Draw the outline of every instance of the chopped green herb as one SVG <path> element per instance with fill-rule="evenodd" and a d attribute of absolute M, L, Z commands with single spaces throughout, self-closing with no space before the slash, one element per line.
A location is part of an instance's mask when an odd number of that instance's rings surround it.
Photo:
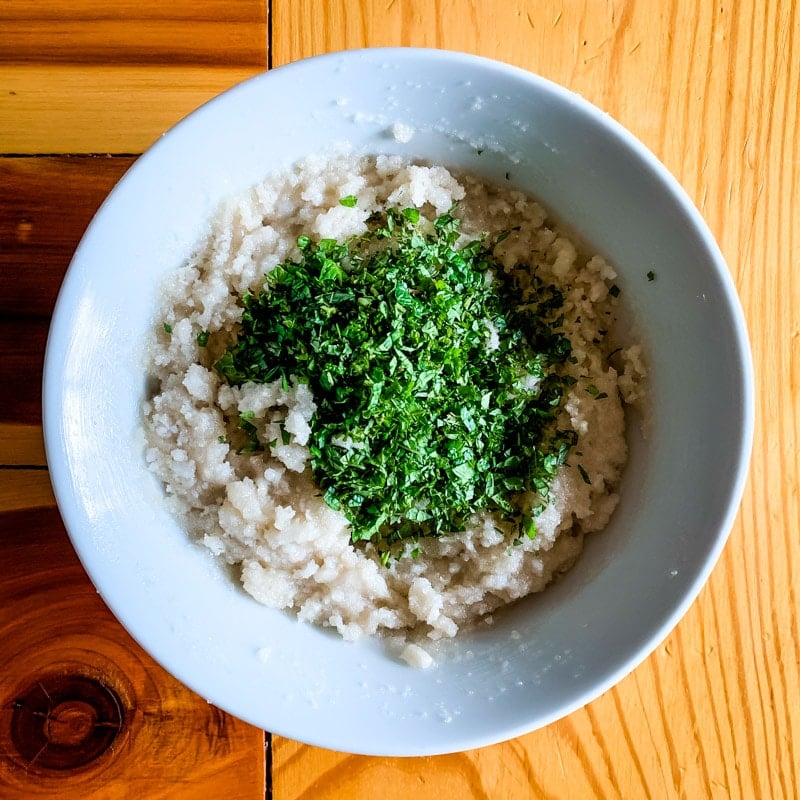
<path fill-rule="evenodd" d="M 582 465 L 578 465 L 578 469 L 583 480 L 587 484 L 591 485 L 591 481 L 588 475 Z"/>
<path fill-rule="evenodd" d="M 535 520 L 534 518 L 523 514 L 521 527 L 523 533 L 530 539 L 534 539 L 536 535 L 537 531 Z"/>
<path fill-rule="evenodd" d="M 239 428 L 247 435 L 247 440 L 243 447 L 238 450 L 238 454 L 248 454 L 256 452 L 262 452 L 264 448 L 258 437 L 257 429 L 253 421 L 255 416 L 253 411 L 240 413 L 239 418 Z"/>
<path fill-rule="evenodd" d="M 595 396 L 595 400 L 599 400 L 604 399 L 608 397 L 608 394 L 605 392 L 600 392 Z"/>
<path fill-rule="evenodd" d="M 208 343 L 209 337 L 209 333 L 206 331 L 201 331 L 196 338 L 197 344 L 201 347 L 206 347 Z"/>
<path fill-rule="evenodd" d="M 395 543 L 464 530 L 471 515 L 481 512 L 496 513 L 516 540 L 537 535 L 534 519 L 548 499 L 550 483 L 578 437 L 555 426 L 564 390 L 574 380 L 565 374 L 565 362 L 572 360 L 570 343 L 561 329 L 563 294 L 533 273 L 521 284 L 496 261 L 485 239 L 458 246 L 460 221 L 451 212 L 423 225 L 416 209 L 389 210 L 370 219 L 368 232 L 345 241 L 298 239 L 300 259 L 279 264 L 268 274 L 263 291 L 242 296 L 242 321 L 237 340 L 215 364 L 217 372 L 230 383 L 259 382 L 308 383 L 316 404 L 309 442 L 311 468 L 327 505 L 348 517 L 352 541 L 372 540 L 387 566 Z M 250 415 L 241 414 L 239 426 L 249 437 L 243 453 L 263 449 Z M 281 440 L 288 444 L 289 436 L 281 424 Z"/>
<path fill-rule="evenodd" d="M 173 330 L 173 329 L 172 325 L 164 321 L 163 326 L 163 330 L 168 334 L 172 334 Z"/>
<path fill-rule="evenodd" d="M 356 207 L 357 203 L 357 197 L 354 195 L 350 195 L 340 198 L 339 203 L 340 205 L 345 207 L 352 208 Z"/>

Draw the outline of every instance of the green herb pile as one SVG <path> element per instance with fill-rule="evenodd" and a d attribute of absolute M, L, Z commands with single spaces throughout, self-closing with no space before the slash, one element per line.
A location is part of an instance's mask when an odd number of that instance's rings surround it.
<path fill-rule="evenodd" d="M 342 511 L 351 524 L 352 541 L 372 540 L 386 558 L 395 542 L 461 531 L 475 511 L 495 512 L 514 540 L 536 536 L 535 517 L 548 497 L 548 485 L 577 439 L 573 431 L 559 431 L 554 424 L 565 386 L 573 382 L 562 367 L 572 352 L 558 312 L 564 301 L 558 289 L 531 276 L 529 286 L 519 287 L 490 253 L 497 241 L 473 241 L 459 247 L 459 220 L 449 213 L 427 223 L 415 209 L 391 210 L 371 218 L 368 233 L 342 242 L 299 238 L 300 261 L 283 263 L 268 274 L 262 292 L 245 294 L 241 327 L 237 340 L 214 365 L 229 383 L 284 381 L 308 382 L 317 405 L 310 441 L 311 468 L 329 506 Z"/>

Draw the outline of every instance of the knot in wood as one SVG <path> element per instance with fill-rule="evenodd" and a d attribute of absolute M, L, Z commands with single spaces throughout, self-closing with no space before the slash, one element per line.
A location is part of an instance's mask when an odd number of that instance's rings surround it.
<path fill-rule="evenodd" d="M 84 766 L 93 761 L 108 749 L 123 725 L 122 707 L 118 697 L 111 689 L 95 679 L 79 675 L 48 675 L 37 680 L 15 700 L 11 728 L 11 739 L 20 756 L 33 767 L 55 770 L 69 770 Z"/>

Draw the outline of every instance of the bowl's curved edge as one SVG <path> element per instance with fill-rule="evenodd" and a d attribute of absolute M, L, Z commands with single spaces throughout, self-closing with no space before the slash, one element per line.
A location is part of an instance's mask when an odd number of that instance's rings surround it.
<path fill-rule="evenodd" d="M 422 50 L 427 54 L 452 59 L 456 63 L 474 62 L 489 65 L 494 69 L 510 70 L 528 80 L 534 80 L 571 101 L 624 141 L 663 181 L 694 226 L 700 231 L 726 290 L 726 300 L 733 315 L 737 336 L 736 347 L 742 369 L 738 379 L 741 390 L 739 453 L 735 478 L 730 487 L 722 525 L 711 554 L 683 599 L 660 628 L 639 648 L 635 657 L 575 698 L 574 702 L 553 715 L 536 720 L 536 724 L 496 732 L 483 738 L 462 739 L 452 728 L 448 746 L 439 749 L 426 746 L 413 751 L 407 747 L 400 752 L 385 748 L 363 747 L 350 751 L 373 755 L 434 755 L 489 745 L 529 732 L 565 716 L 601 695 L 646 659 L 669 634 L 695 600 L 717 562 L 728 539 L 745 488 L 752 446 L 755 412 L 753 366 L 744 315 L 732 278 L 713 236 L 699 212 L 678 182 L 643 144 L 612 118 L 575 93 L 522 69 L 485 58 L 447 51 Z M 77 290 L 80 280 L 80 259 L 84 236 L 69 267 L 56 304 L 46 347 L 42 392 L 44 437 L 48 464 L 65 463 L 68 448 L 62 438 L 59 417 L 62 361 L 59 348 L 65 332 L 64 325 L 68 322 L 66 309 L 71 293 Z M 234 93 L 255 82 L 267 79 L 272 75 L 296 69 L 313 60 L 360 57 L 366 54 L 393 57 L 399 54 L 409 58 L 420 51 L 415 48 L 386 48 L 333 53 L 284 66 L 250 79 L 228 91 Z M 87 565 L 83 543 L 72 534 L 83 521 L 69 511 L 69 489 L 56 477 L 53 486 L 58 505 L 74 547 L 85 569 Z M 311 736 L 302 740 L 322 747 L 341 749 L 341 742 L 328 738 Z M 142 634 L 125 624 L 124 610 L 104 596 L 107 603 L 136 640 Z M 197 692 L 205 694 L 205 690 L 181 674 L 181 680 Z M 115 188 L 93 218 L 98 219 L 113 198 Z M 197 109 L 190 117 L 206 113 L 216 98 Z M 147 159 L 160 146 L 158 141 L 141 159 Z M 263 726 L 264 721 L 240 716 L 253 724 Z M 297 732 L 276 730 L 280 734 L 297 738 Z M 116 185 L 123 185 L 130 171 Z M 161 664 L 171 671 L 170 664 Z"/>

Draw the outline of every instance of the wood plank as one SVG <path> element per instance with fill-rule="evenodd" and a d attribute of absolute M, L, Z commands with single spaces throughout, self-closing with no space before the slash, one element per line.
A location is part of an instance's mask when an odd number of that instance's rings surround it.
<path fill-rule="evenodd" d="M 101 0 L 78 0 L 68 4 L 55 0 L 5 0 L 0 7 L 0 60 L 40 63 L 171 64 L 186 63 L 215 65 L 266 67 L 266 2 L 262 0 L 174 0 L 168 4 L 155 0 L 122 0 L 112 3 Z"/>
<path fill-rule="evenodd" d="M 79 564 L 55 510 L 0 514 L 0 549 L 14 569 L 0 584 L 0 786 L 0 796 L 8 800 L 28 800 L 39 797 L 84 800 L 141 797 L 151 800 L 197 800 L 213 797 L 248 800 L 265 796 L 265 733 L 219 711 L 168 675 L 134 642 L 106 608 Z"/>
<path fill-rule="evenodd" d="M 422 4 L 368 0 L 353 4 L 340 0 L 319 4 L 311 0 L 274 4 L 272 56 L 274 66 L 321 53 L 368 46 L 415 46 L 451 49 L 497 59 L 527 69 L 575 91 L 612 115 L 649 146 L 679 179 L 703 210 L 717 173 L 727 162 L 709 163 L 705 148 L 719 144 L 722 124 L 736 108 L 748 108 L 753 117 L 767 111 L 775 89 L 760 96 L 748 91 L 753 79 L 768 83 L 789 73 L 772 61 L 752 66 L 759 73 L 747 80 L 747 62 L 733 44 L 753 44 L 766 59 L 774 59 L 776 51 L 760 50 L 778 44 L 779 31 L 796 30 L 798 23 L 789 0 L 772 0 L 769 12 L 755 12 L 762 5 L 750 0 L 731 10 L 690 0 L 669 0 L 655 16 L 647 4 L 621 4 L 594 0 L 555 6 L 543 0 L 496 3 L 489 14 L 471 0 L 435 0 Z M 673 136 L 681 123 L 698 135 Z M 746 130 L 731 131 L 742 138 Z M 691 18 L 692 25 L 678 24 Z M 686 77 L 674 81 L 673 74 Z"/>
<path fill-rule="evenodd" d="M 362 0 L 359 4 L 298 2 L 275 4 L 273 58 L 275 65 L 313 54 L 366 45 L 432 45 L 500 58 L 564 84 L 601 106 L 641 138 L 682 182 L 716 234 L 738 288 L 750 329 L 757 374 L 757 429 L 750 479 L 731 539 L 704 592 L 666 642 L 630 676 L 592 704 L 548 728 L 495 747 L 439 759 L 363 759 L 307 747 L 275 737 L 274 792 L 282 798 L 367 798 L 378 782 L 387 798 L 418 794 L 421 787 L 433 796 L 490 797 L 786 797 L 800 796 L 800 637 L 796 568 L 800 561 L 800 435 L 800 278 L 795 268 L 800 248 L 800 74 L 795 68 L 800 46 L 800 8 L 789 0 L 711 4 L 673 0 L 657 7 L 592 0 L 555 7 L 545 2 L 510 2 L 487 7 L 456 0 L 414 4 Z"/>
<path fill-rule="evenodd" d="M 0 467 L 7 466 L 21 467 L 26 466 L 46 466 L 42 428 L 37 425 L 32 425 L 0 422 Z"/>
<path fill-rule="evenodd" d="M 56 503 L 52 488 L 48 471 L 43 469 L 10 469 L 6 467 L 0 467 L 0 513 L 7 512 L 53 507 Z M 5 563 L 10 566 L 12 562 L 6 560 Z M 4 553 L 4 559 L 8 558 Z"/>
<path fill-rule="evenodd" d="M 541 0 L 511 0 L 487 5 L 466 0 L 432 0 L 424 3 L 366 0 L 356 3 L 340 0 L 320 4 L 312 0 L 274 3 L 272 61 L 275 66 L 322 53 L 359 47 L 408 46 L 450 49 L 497 59 L 524 68 L 569 87 L 614 115 L 651 146 L 663 141 L 664 108 L 654 100 L 671 79 L 663 64 L 676 56 L 671 41 L 675 19 L 697 16 L 701 7 L 691 0 L 664 2 L 655 16 L 647 4 L 624 4 L 602 0 L 555 4 Z M 683 99 L 682 86 L 675 84 L 674 91 Z M 708 5 L 704 16 L 712 15 L 714 7 Z M 689 36 L 690 30 L 675 31 L 677 35 Z"/>
<path fill-rule="evenodd" d="M 76 65 L 7 64 L 0 64 L 0 154 L 106 153 L 129 154 L 141 153 L 167 130 L 200 105 L 228 88 L 262 71 L 258 66 L 221 66 L 207 67 L 188 65 L 125 66 L 98 64 Z"/>
<path fill-rule="evenodd" d="M 535 798 L 721 797 L 793 796 L 789 794 L 747 794 L 753 787 L 739 760 L 754 733 L 736 720 L 734 726 L 721 725 L 716 715 L 733 701 L 719 675 L 730 661 L 730 654 L 719 650 L 710 593 L 727 590 L 724 569 L 711 582 L 678 629 L 639 668 L 602 697 L 564 719 L 538 731 L 495 746 L 434 758 L 375 758 L 349 755 L 310 747 L 275 736 L 273 748 L 273 789 L 275 796 L 295 800 L 310 797 L 321 800 L 346 797 L 358 800 L 372 796 L 370 788 L 380 784 L 386 800 L 406 798 L 425 787 L 426 796 L 516 800 Z"/>
<path fill-rule="evenodd" d="M 42 371 L 49 321 L 41 318 L 28 317 L 24 318 L 0 318 L 0 353 L 4 354 L 0 362 L 0 422 L 10 422 L 36 425 L 41 423 L 41 387 Z"/>
<path fill-rule="evenodd" d="M 50 315 L 65 272 L 82 235 L 102 201 L 134 161 L 133 157 L 103 157 L 60 157 L 0 158 L 0 314 Z"/>
<path fill-rule="evenodd" d="M 743 526 L 738 524 L 730 546 L 704 592 L 675 631 L 638 669 L 599 699 L 557 723 L 514 740 L 478 750 L 431 758 L 378 758 L 355 756 L 311 747 L 276 736 L 273 741 L 273 792 L 286 800 L 312 797 L 321 800 L 372 798 L 374 785 L 381 785 L 384 800 L 407 798 L 424 786 L 426 796 L 518 800 L 539 797 L 575 798 L 678 797 L 796 797 L 799 786 L 794 741 L 783 738 L 800 724 L 797 705 L 777 699 L 774 717 L 765 703 L 763 683 L 782 685 L 785 694 L 797 693 L 798 663 L 792 658 L 783 661 L 779 672 L 769 665 L 781 645 L 756 640 L 764 635 L 758 625 L 742 624 L 739 609 L 730 610 L 737 591 L 736 577 L 740 572 Z M 799 556 L 795 545 L 793 559 L 775 578 L 782 581 Z M 791 625 L 791 608 L 779 625 Z M 782 636 L 784 643 L 792 643 L 790 630 Z M 756 559 L 765 564 L 766 553 Z"/>

